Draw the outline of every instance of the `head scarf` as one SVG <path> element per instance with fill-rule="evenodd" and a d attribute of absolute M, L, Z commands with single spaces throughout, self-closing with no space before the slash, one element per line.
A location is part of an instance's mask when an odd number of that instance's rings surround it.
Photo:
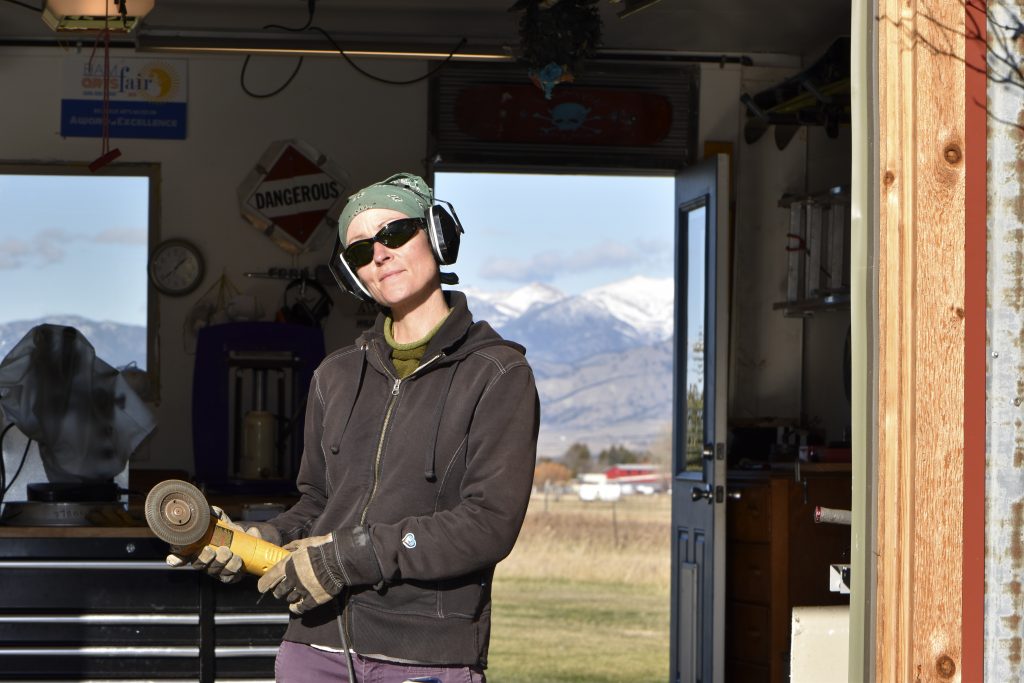
<path fill-rule="evenodd" d="M 422 178 L 416 175 L 407 173 L 399 173 L 379 182 L 370 185 L 351 195 L 338 220 L 339 236 L 343 246 L 348 246 L 347 233 L 350 223 L 357 214 L 369 209 L 392 209 L 412 218 L 425 218 L 432 203 L 432 191 Z"/>

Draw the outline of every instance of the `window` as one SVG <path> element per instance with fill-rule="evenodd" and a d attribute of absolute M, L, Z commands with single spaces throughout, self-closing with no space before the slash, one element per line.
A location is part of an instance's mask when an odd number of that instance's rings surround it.
<path fill-rule="evenodd" d="M 540 384 L 543 405 L 539 455 L 560 458 L 574 442 L 585 442 L 593 454 L 617 446 L 645 452 L 670 429 L 674 244 L 674 177 L 666 176 L 439 172 L 435 174 L 436 197 L 453 203 L 466 230 L 455 269 L 476 318 L 487 320 L 502 334 L 524 345 Z"/>
<path fill-rule="evenodd" d="M 147 273 L 149 246 L 159 233 L 157 224 L 159 175 L 157 165 L 115 164 L 102 174 L 92 174 L 83 166 L 54 164 L 0 164 L 0 331 L 0 360 L 35 326 L 46 323 L 76 327 L 93 346 L 99 358 L 116 368 L 134 367 L 144 372 L 143 393 L 152 400 L 157 397 L 155 301 L 150 294 Z"/>

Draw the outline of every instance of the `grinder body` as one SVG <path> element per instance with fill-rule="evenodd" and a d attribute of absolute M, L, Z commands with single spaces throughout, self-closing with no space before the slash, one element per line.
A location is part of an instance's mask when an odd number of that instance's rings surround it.
<path fill-rule="evenodd" d="M 214 515 L 204 495 L 194 486 L 185 481 L 171 479 L 156 484 L 147 496 L 145 504 L 145 515 L 148 525 L 155 535 L 173 546 L 175 553 L 187 557 L 195 557 L 206 546 L 220 547 L 225 546 L 241 558 L 245 572 L 258 576 L 264 575 L 269 568 L 289 555 L 288 551 L 272 543 L 230 527 Z"/>

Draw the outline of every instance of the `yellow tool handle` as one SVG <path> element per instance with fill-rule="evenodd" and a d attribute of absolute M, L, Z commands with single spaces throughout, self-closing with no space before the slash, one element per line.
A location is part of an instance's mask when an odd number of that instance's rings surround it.
<path fill-rule="evenodd" d="M 290 553 L 279 546 L 246 533 L 241 533 L 229 527 L 218 520 L 216 526 L 220 532 L 213 540 L 221 540 L 215 538 L 227 531 L 230 535 L 228 543 L 221 542 L 217 545 L 227 545 L 232 553 L 241 557 L 244 570 L 248 573 L 258 576 L 263 576 L 269 568 L 289 555 Z"/>

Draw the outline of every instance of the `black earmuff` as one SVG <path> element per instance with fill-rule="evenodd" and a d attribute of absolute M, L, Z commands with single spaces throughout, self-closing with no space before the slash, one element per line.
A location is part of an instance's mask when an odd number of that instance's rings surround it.
<path fill-rule="evenodd" d="M 340 236 L 336 238 L 329 265 L 330 272 L 341 289 L 363 301 L 373 302 L 374 300 L 370 292 L 345 260 L 342 254 L 342 247 Z"/>
<path fill-rule="evenodd" d="M 278 314 L 279 318 L 286 323 L 318 327 L 330 312 L 333 305 L 333 301 L 324 288 L 315 280 L 308 278 L 298 278 L 290 282 L 285 289 L 282 306 Z"/>
<path fill-rule="evenodd" d="M 428 232 L 434 256 L 441 265 L 450 265 L 456 262 L 458 255 L 463 228 L 451 204 L 438 200 L 430 206 L 427 214 L 428 226 Z M 447 210 L 442 204 L 448 206 Z"/>

